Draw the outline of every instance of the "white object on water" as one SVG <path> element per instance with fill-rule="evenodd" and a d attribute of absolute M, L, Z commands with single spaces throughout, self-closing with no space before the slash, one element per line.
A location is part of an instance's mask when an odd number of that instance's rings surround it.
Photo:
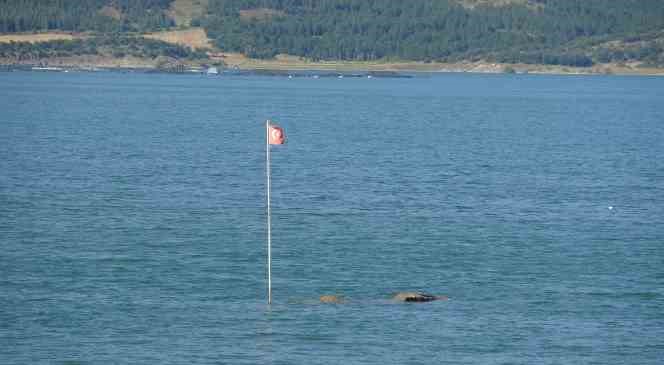
<path fill-rule="evenodd" d="M 609 210 L 613 210 L 613 206 L 609 206 L 608 208 Z"/>

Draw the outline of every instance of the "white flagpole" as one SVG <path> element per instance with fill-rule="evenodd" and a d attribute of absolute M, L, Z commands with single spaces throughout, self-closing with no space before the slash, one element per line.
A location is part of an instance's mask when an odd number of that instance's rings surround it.
<path fill-rule="evenodd" d="M 267 184 L 267 251 L 268 287 L 268 304 L 271 304 L 272 300 L 271 275 L 271 221 L 270 198 L 271 185 L 270 176 L 270 155 L 269 132 L 269 126 L 270 122 L 268 119 L 266 122 L 266 162 Z"/>

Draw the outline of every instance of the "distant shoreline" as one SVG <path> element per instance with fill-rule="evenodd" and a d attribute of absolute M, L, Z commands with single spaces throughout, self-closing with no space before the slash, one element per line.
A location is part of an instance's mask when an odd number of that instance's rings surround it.
<path fill-rule="evenodd" d="M 644 67 L 637 62 L 596 64 L 590 67 L 578 67 L 543 64 L 504 64 L 485 61 L 464 61 L 452 63 L 399 60 L 359 61 L 316 61 L 292 55 L 280 54 L 271 59 L 251 59 L 240 53 L 224 52 L 216 48 L 202 28 L 190 28 L 142 34 L 137 36 L 161 41 L 193 49 L 205 50 L 208 58 L 194 60 L 159 57 L 155 59 L 129 56 L 114 57 L 109 54 L 103 55 L 75 55 L 64 57 L 54 57 L 19 59 L 6 57 L 0 59 L 0 68 L 46 67 L 65 68 L 70 70 L 93 69 L 111 69 L 122 70 L 143 69 L 155 72 L 166 72 L 185 69 L 206 69 L 212 65 L 221 69 L 240 70 L 246 72 L 314 72 L 319 71 L 345 73 L 373 72 L 438 73 L 507 73 L 530 74 L 575 75 L 601 75 L 605 74 L 649 76 L 664 76 L 664 68 Z M 0 34 L 0 43 L 15 42 L 26 42 L 37 43 L 52 40 L 86 39 L 90 33 L 56 32 Z"/>
<path fill-rule="evenodd" d="M 159 73 L 205 73 L 211 65 L 223 63 L 227 66 L 215 66 L 224 74 L 242 73 L 247 74 L 292 75 L 335 74 L 344 75 L 381 73 L 397 75 L 412 73 L 462 73 L 485 74 L 538 74 L 561 75 L 616 75 L 639 76 L 664 76 L 664 68 L 643 68 L 626 65 L 601 64 L 586 68 L 553 65 L 505 64 L 482 62 L 430 63 L 406 61 L 400 62 L 336 61 L 312 62 L 293 57 L 280 57 L 270 60 L 266 60 L 232 57 L 221 57 L 194 62 L 174 60 L 168 68 L 158 68 L 158 60 L 139 58 L 116 58 L 93 56 L 76 56 L 72 57 L 34 60 L 17 62 L 7 59 L 0 59 L 0 70 L 48 71 L 117 71 Z"/>

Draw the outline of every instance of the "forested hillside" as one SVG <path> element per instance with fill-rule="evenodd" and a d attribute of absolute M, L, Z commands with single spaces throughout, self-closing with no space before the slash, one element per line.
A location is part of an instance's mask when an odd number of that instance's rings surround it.
<path fill-rule="evenodd" d="M 443 0 L 211 0 L 203 23 L 208 33 L 222 49 L 242 52 L 255 57 L 272 57 L 279 52 L 319 59 L 338 59 L 369 60 L 387 58 L 449 61 L 483 59 L 516 63 L 538 63 L 588 66 L 597 61 L 618 61 L 636 59 L 662 64 L 662 31 L 664 27 L 664 1 L 632 0 L 591 0 L 475 1 L 471 3 Z M 607 42 L 616 40 L 628 43 L 603 45 Z"/>
<path fill-rule="evenodd" d="M 121 32 L 132 31 L 149 31 L 171 26 L 175 24 L 166 11 L 173 0 L 0 0 L 0 32 L 5 33 L 51 30 L 80 31 Z"/>
<path fill-rule="evenodd" d="M 0 57 L 18 62 L 25 61 L 39 62 L 51 58 L 77 56 L 81 55 L 120 58 L 127 56 L 152 59 L 163 57 L 178 59 L 201 59 L 206 57 L 205 52 L 199 52 L 183 47 L 156 40 L 148 39 L 135 35 L 136 33 L 154 31 L 171 27 L 176 23 L 167 14 L 172 0 L 0 0 L 0 32 L 5 33 L 30 32 L 56 30 L 61 31 L 88 32 L 86 36 L 79 39 L 31 43 L 25 42 L 0 43 Z"/>
<path fill-rule="evenodd" d="M 401 60 L 453 62 L 470 61 L 564 65 L 585 67 L 598 63 L 636 62 L 651 66 L 664 66 L 664 1 L 658 0 L 336 0 L 216 0 L 189 2 L 178 0 L 178 4 L 206 4 L 192 13 L 197 14 L 190 24 L 203 27 L 218 49 L 228 52 L 239 52 L 255 58 L 271 58 L 278 54 L 289 54 L 317 60 Z M 6 33 L 56 30 L 116 34 L 155 31 L 175 27 L 173 0 L 0 0 L 0 33 Z"/>

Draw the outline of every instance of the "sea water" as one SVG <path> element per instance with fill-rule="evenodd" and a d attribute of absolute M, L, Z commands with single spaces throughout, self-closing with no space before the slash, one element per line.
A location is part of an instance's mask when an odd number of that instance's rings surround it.
<path fill-rule="evenodd" d="M 169 75 L 118 73 L 50 73 L 0 72 L 0 364 L 9 364 L 543 364 L 661 364 L 664 360 L 664 81 L 663 77 L 423 74 L 408 79 Z M 269 118 L 286 130 L 287 145 L 272 147 L 273 305 L 267 306 L 265 120 Z M 395 303 L 388 299 L 399 291 L 418 291 L 449 296 L 450 300 L 427 303 Z M 344 295 L 345 304 L 319 304 L 318 297 L 327 294 Z"/>

